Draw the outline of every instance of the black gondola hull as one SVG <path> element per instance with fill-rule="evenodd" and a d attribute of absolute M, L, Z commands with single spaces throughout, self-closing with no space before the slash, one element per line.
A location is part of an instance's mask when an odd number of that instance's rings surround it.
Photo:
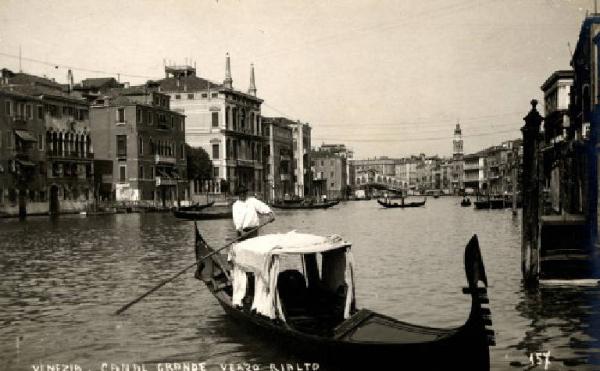
<path fill-rule="evenodd" d="M 305 204 L 282 203 L 271 204 L 274 208 L 283 209 L 326 209 L 337 205 L 340 201 L 330 201 L 325 203 Z"/>
<path fill-rule="evenodd" d="M 229 275 L 221 273 L 229 270 L 227 264 L 223 262 L 222 257 L 214 256 L 200 264 L 196 277 L 202 280 L 217 299 L 226 313 L 242 325 L 250 327 L 252 332 L 274 341 L 286 352 L 298 355 L 301 359 L 329 364 L 344 370 L 366 370 L 381 366 L 411 367 L 408 369 L 443 369 L 484 370 L 489 369 L 489 344 L 493 344 L 493 330 L 486 330 L 486 325 L 492 325 L 488 309 L 481 307 L 488 302 L 486 287 L 477 287 L 481 281 L 487 287 L 487 281 L 476 237 L 472 237 L 465 251 L 465 269 L 469 286 L 463 292 L 471 295 L 471 310 L 467 320 L 463 326 L 446 329 L 433 328 L 409 324 L 368 310 L 356 310 L 352 316 L 322 335 L 297 330 L 294 317 L 288 318 L 288 323 L 267 318 L 245 309 L 232 306 Z M 211 251 L 197 231 L 196 253 L 198 257 L 206 256 Z"/>
<path fill-rule="evenodd" d="M 405 203 L 399 202 L 385 202 L 378 199 L 377 202 L 382 206 L 386 208 L 403 208 L 420 207 L 424 206 L 426 202 L 426 199 L 421 202 L 403 202 Z"/>
<path fill-rule="evenodd" d="M 175 210 L 173 212 L 174 216 L 181 219 L 192 220 L 206 220 L 223 219 L 232 218 L 232 211 L 213 212 L 215 211 L 183 211 Z"/>

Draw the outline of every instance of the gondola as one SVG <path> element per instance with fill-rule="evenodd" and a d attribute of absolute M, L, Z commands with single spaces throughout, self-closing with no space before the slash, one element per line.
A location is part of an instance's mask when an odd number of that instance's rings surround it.
<path fill-rule="evenodd" d="M 388 200 L 390 201 L 383 201 L 379 199 L 377 201 L 379 204 L 386 208 L 402 208 L 419 207 L 424 206 L 426 202 L 426 197 L 423 201 L 419 202 L 406 202 L 402 198 L 400 202 L 399 202 Z"/>
<path fill-rule="evenodd" d="M 336 200 L 337 201 L 329 201 L 317 203 L 301 202 L 303 203 L 275 203 L 271 205 L 275 208 L 284 209 L 326 209 L 336 205 L 340 202 Z"/>
<path fill-rule="evenodd" d="M 490 199 L 488 200 L 478 200 L 474 202 L 474 205 L 475 209 L 503 209 L 505 206 L 505 201 L 502 199 Z"/>
<path fill-rule="evenodd" d="M 471 200 L 469 199 L 462 199 L 461 202 L 461 207 L 467 207 L 471 206 Z"/>
<path fill-rule="evenodd" d="M 287 234 L 259 236 L 239 243 L 232 249 L 233 264 L 223 255 L 217 253 L 199 263 L 195 276 L 205 284 L 228 315 L 252 333 L 271 339 L 281 350 L 296 354 L 300 357 L 339 367 L 345 370 L 367 370 L 380 366 L 401 365 L 403 369 L 446 369 L 479 370 L 489 369 L 489 346 L 494 345 L 494 332 L 485 326 L 491 326 L 491 312 L 485 305 L 489 303 L 487 296 L 487 279 L 476 236 L 472 237 L 465 249 L 464 262 L 468 285 L 462 292 L 471 296 L 471 308 L 467 320 L 462 326 L 450 328 L 434 328 L 406 323 L 369 310 L 356 308 L 355 290 L 351 244 L 337 236 L 323 237 L 291 232 Z M 196 227 L 196 255 L 198 259 L 216 251 L 208 246 Z M 299 259 L 305 274 L 296 269 L 279 271 L 279 265 L 288 267 L 286 259 Z M 246 281 L 249 271 L 253 272 L 256 279 Z M 298 235 L 302 235 L 304 243 L 297 243 Z M 238 281 L 234 288 L 232 277 Z M 254 292 L 254 298 L 247 292 Z M 251 287 L 246 291 L 246 284 Z"/>
<path fill-rule="evenodd" d="M 190 220 L 206 220 L 221 219 L 232 218 L 232 213 L 231 208 L 216 208 L 212 209 L 208 208 L 203 210 L 198 211 L 190 210 L 186 211 L 174 210 L 173 213 L 176 218 Z"/>
<path fill-rule="evenodd" d="M 212 206 L 214 205 L 215 201 L 212 201 L 205 204 L 194 204 L 189 206 L 176 208 L 179 211 L 199 211 Z"/>

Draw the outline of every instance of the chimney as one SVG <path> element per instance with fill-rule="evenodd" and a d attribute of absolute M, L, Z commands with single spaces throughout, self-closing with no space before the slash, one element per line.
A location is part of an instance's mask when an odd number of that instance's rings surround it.
<path fill-rule="evenodd" d="M 230 60 L 229 53 L 226 53 L 226 65 L 225 78 L 223 82 L 223 85 L 228 89 L 232 89 L 232 80 L 231 73 Z"/>
<path fill-rule="evenodd" d="M 255 81 L 254 66 L 255 65 L 251 64 L 250 79 L 250 85 L 248 90 L 248 94 L 255 96 L 256 96 L 257 89 L 256 88 Z"/>

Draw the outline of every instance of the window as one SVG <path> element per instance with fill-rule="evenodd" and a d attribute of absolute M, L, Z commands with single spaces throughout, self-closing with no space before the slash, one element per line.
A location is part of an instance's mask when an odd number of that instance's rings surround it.
<path fill-rule="evenodd" d="M 121 182 L 125 182 L 126 180 L 126 165 L 120 165 L 119 168 L 119 181 Z"/>
<path fill-rule="evenodd" d="M 44 135 L 42 134 L 38 134 L 38 149 L 39 151 L 43 151 L 44 149 Z"/>
<path fill-rule="evenodd" d="M 203 98 L 207 98 L 208 96 L 208 94 L 206 93 L 202 93 L 201 96 Z"/>
<path fill-rule="evenodd" d="M 38 119 L 42 120 L 44 117 L 43 106 L 37 106 L 37 111 Z"/>
<path fill-rule="evenodd" d="M 23 118 L 24 116 L 24 103 L 17 103 L 16 106 L 16 116 Z"/>
<path fill-rule="evenodd" d="M 170 125 L 173 130 L 174 127 L 174 118 L 172 115 L 170 118 Z"/>
<path fill-rule="evenodd" d="M 193 100 L 194 98 L 194 94 L 188 94 L 187 97 L 188 99 Z"/>
<path fill-rule="evenodd" d="M 6 147 L 10 149 L 11 148 L 13 148 L 14 136 L 15 135 L 11 132 L 8 132 L 6 138 Z"/>
<path fill-rule="evenodd" d="M 139 179 L 144 179 L 144 169 L 143 165 L 140 165 L 139 168 Z"/>
<path fill-rule="evenodd" d="M 212 147 L 212 155 L 213 159 L 219 159 L 219 144 L 213 144 Z"/>
<path fill-rule="evenodd" d="M 12 101 L 8 101 L 10 100 L 6 101 L 5 102 L 5 114 L 9 116 L 13 116 L 13 109 Z"/>
<path fill-rule="evenodd" d="M 148 112 L 148 124 L 151 125 L 153 124 L 153 116 L 154 116 L 153 112 Z"/>
<path fill-rule="evenodd" d="M 123 108 L 118 108 L 117 111 L 117 122 L 120 123 L 124 123 L 125 121 L 125 109 Z"/>
<path fill-rule="evenodd" d="M 212 127 L 218 127 L 219 125 L 219 116 L 218 112 L 212 112 Z"/>
<path fill-rule="evenodd" d="M 138 152 L 141 156 L 142 155 L 144 154 L 144 150 L 143 146 L 144 142 L 143 143 L 143 138 L 144 137 L 140 136 L 138 138 Z"/>
<path fill-rule="evenodd" d="M 136 111 L 136 123 L 139 124 L 140 124 L 142 120 L 141 121 L 142 114 L 141 109 L 137 108 Z"/>
<path fill-rule="evenodd" d="M 127 136 L 125 135 L 118 135 L 116 136 L 117 144 L 117 156 L 120 157 L 126 157 L 127 155 Z"/>
<path fill-rule="evenodd" d="M 180 94 L 176 94 L 175 97 L 176 101 L 177 100 L 181 99 L 181 95 Z"/>
<path fill-rule="evenodd" d="M 33 118 L 33 111 L 32 106 L 31 104 L 27 104 L 26 107 L 26 117 L 29 121 L 30 120 Z"/>
<path fill-rule="evenodd" d="M 214 166 L 213 171 L 214 178 L 218 178 L 219 176 L 219 167 L 215 167 Z"/>
<path fill-rule="evenodd" d="M 332 170 L 330 173 L 330 177 L 333 178 L 334 177 L 334 173 Z"/>
<path fill-rule="evenodd" d="M 211 96 L 211 98 L 217 98 L 218 97 L 218 93 L 212 93 Z"/>

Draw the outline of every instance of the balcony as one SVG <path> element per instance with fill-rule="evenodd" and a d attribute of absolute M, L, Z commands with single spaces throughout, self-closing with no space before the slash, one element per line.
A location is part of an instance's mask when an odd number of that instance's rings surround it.
<path fill-rule="evenodd" d="M 176 158 L 174 157 L 168 156 L 164 156 L 156 154 L 155 157 L 155 164 L 163 163 L 164 164 L 176 164 Z"/>
<path fill-rule="evenodd" d="M 283 181 L 290 181 L 291 179 L 291 175 L 289 174 L 280 174 L 280 180 Z"/>
<path fill-rule="evenodd" d="M 14 118 L 14 122 L 17 123 L 27 123 L 27 119 L 25 115 L 15 115 Z"/>
<path fill-rule="evenodd" d="M 238 159 L 237 162 L 237 166 L 244 167 L 254 167 L 255 160 Z"/>
<path fill-rule="evenodd" d="M 159 176 L 155 178 L 156 187 L 157 186 L 173 186 L 177 185 L 177 180 L 169 177 L 161 177 Z"/>
<path fill-rule="evenodd" d="M 91 160 L 94 158 L 94 154 L 89 152 L 84 154 L 79 152 L 73 151 L 66 151 L 62 152 L 52 151 L 47 151 L 46 154 L 49 159 L 54 159 L 77 160 Z"/>
<path fill-rule="evenodd" d="M 291 161 L 291 156 L 289 155 L 281 155 L 280 157 L 280 161 Z"/>

